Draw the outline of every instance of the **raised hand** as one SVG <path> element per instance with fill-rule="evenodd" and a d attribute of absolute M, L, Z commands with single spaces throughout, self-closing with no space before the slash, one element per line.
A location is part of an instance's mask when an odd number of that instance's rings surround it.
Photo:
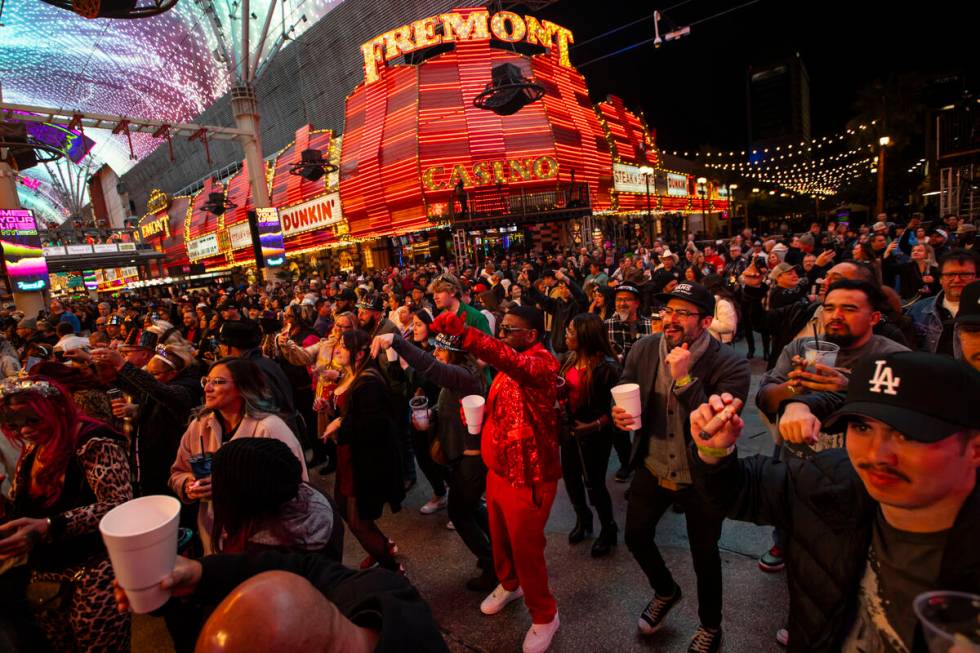
<path fill-rule="evenodd" d="M 727 393 L 720 395 L 711 395 L 706 403 L 701 405 L 690 414 L 691 430 L 696 446 L 725 451 L 735 443 L 741 434 L 744 423 L 738 414 L 738 410 L 742 407 L 742 401 Z M 699 449 L 699 454 L 705 462 L 713 463 L 719 461 L 716 457 L 706 454 Z"/>

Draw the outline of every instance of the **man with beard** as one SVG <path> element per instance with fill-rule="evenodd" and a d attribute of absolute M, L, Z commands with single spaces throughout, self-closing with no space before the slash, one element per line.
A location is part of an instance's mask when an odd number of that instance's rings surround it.
<path fill-rule="evenodd" d="M 882 301 L 881 292 L 874 286 L 861 280 L 839 279 L 828 287 L 819 315 L 825 340 L 840 346 L 834 367 L 805 364 L 804 346 L 813 338 L 797 338 L 784 347 L 773 369 L 762 378 L 755 403 L 771 422 L 776 423 L 783 441 L 779 449 L 779 459 L 808 458 L 821 450 L 843 447 L 843 434 L 821 434 L 821 421 L 841 405 L 847 388 L 849 371 L 861 360 L 894 352 L 909 351 L 906 347 L 887 337 L 874 334 L 873 329 L 882 316 L 876 308 Z M 777 529 L 773 534 L 773 546 L 760 558 L 759 565 L 763 571 L 776 572 L 784 569 L 785 533 Z"/>
<path fill-rule="evenodd" d="M 623 539 L 656 593 L 636 622 L 641 633 L 649 636 L 662 628 L 669 613 L 680 600 L 682 592 L 655 544 L 656 526 L 665 511 L 675 503 L 683 506 L 697 584 L 699 626 L 688 650 L 698 653 L 714 653 L 721 645 L 722 577 L 718 544 L 723 518 L 709 509 L 693 489 L 688 449 L 692 441 L 687 417 L 712 395 L 725 392 L 744 400 L 749 392 L 750 374 L 748 361 L 710 336 L 708 330 L 713 318 L 715 299 L 712 293 L 700 284 L 679 283 L 671 293 L 658 297 L 667 304 L 663 312 L 663 333 L 642 338 L 630 350 L 620 382 L 640 384 L 641 426 L 634 437 L 631 465 L 637 472 L 631 485 Z M 611 413 L 615 426 L 624 431 L 633 430 L 634 418 L 616 406 Z"/>
<path fill-rule="evenodd" d="M 840 405 L 847 388 L 849 372 L 861 359 L 909 349 L 891 339 L 873 333 L 873 329 L 882 316 L 876 308 L 882 301 L 881 293 L 875 286 L 860 280 L 841 279 L 830 285 L 822 304 L 823 339 L 840 347 L 834 367 L 817 364 L 805 364 L 804 348 L 813 338 L 798 338 L 784 347 L 774 368 L 762 378 L 756 400 L 758 407 L 767 415 L 776 416 L 782 406 L 784 411 L 779 423 L 780 431 L 785 435 L 802 429 L 818 449 L 792 450 L 797 457 L 804 457 L 816 450 L 827 448 L 827 443 L 817 444 L 821 420 Z"/>
<path fill-rule="evenodd" d="M 392 322 L 383 316 L 384 308 L 384 300 L 380 294 L 368 293 L 356 304 L 359 327 L 373 337 L 398 332 L 398 327 Z"/>

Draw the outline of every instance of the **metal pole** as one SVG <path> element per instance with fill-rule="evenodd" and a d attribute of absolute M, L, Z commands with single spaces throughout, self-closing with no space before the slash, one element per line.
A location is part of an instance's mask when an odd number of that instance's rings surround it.
<path fill-rule="evenodd" d="M 881 144 L 879 152 L 877 170 L 877 195 L 876 216 L 884 211 L 884 191 L 885 169 L 885 146 Z"/>
<path fill-rule="evenodd" d="M 650 240 L 649 244 L 651 247 L 654 243 L 655 232 L 652 219 L 650 188 L 650 174 L 645 174 L 646 186 L 647 214 L 648 225 L 648 229 L 650 236 Z"/>

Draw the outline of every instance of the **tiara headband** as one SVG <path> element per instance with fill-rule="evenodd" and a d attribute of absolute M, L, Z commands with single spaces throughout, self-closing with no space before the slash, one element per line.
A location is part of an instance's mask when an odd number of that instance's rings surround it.
<path fill-rule="evenodd" d="M 59 396 L 60 392 L 56 387 L 52 385 L 47 381 L 29 378 L 30 377 L 23 377 L 21 378 L 9 378 L 0 382 L 0 399 L 4 399 L 10 396 L 17 394 L 32 392 L 40 394 L 46 397 Z"/>

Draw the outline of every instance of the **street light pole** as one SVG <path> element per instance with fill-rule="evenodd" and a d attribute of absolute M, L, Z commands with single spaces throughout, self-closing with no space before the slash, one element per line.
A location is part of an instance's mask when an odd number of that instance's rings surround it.
<path fill-rule="evenodd" d="M 701 195 L 702 203 L 702 228 L 707 231 L 706 203 L 707 195 L 707 179 L 704 177 L 699 177 L 697 181 L 699 188 L 699 194 Z"/>
<path fill-rule="evenodd" d="M 654 173 L 654 169 L 649 166 L 643 166 L 639 168 L 639 173 L 645 177 L 646 187 L 647 219 L 650 236 L 650 244 L 652 247 L 656 231 L 653 224 L 652 217 L 651 203 L 650 186 L 650 178 Z"/>
<path fill-rule="evenodd" d="M 884 136 L 879 139 L 879 153 L 877 167 L 877 194 L 876 215 L 880 214 L 884 212 L 884 192 L 885 170 L 885 148 L 891 144 L 891 140 L 889 136 Z"/>
<path fill-rule="evenodd" d="M 736 208 L 734 200 L 734 191 L 738 188 L 738 184 L 729 184 L 728 187 L 729 215 L 728 234 L 730 239 L 733 235 L 733 222 L 735 218 Z"/>

